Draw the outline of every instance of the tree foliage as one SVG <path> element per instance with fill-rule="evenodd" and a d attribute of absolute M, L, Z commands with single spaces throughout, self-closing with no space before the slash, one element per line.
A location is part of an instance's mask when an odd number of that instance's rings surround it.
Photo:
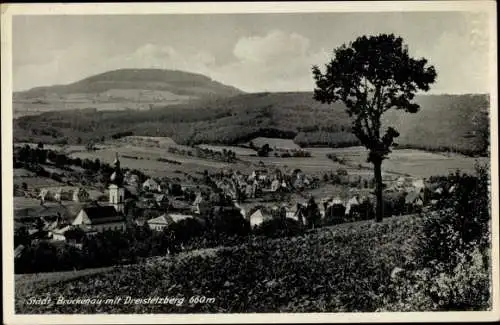
<path fill-rule="evenodd" d="M 410 113 L 417 113 L 420 107 L 415 101 L 415 94 L 419 91 L 428 91 L 435 80 L 437 75 L 435 68 L 429 65 L 425 58 L 417 59 L 410 57 L 407 46 L 403 43 L 403 39 L 392 34 L 383 34 L 376 36 L 361 36 L 348 45 L 343 45 L 334 50 L 334 57 L 327 65 L 324 74 L 317 66 L 313 66 L 313 74 L 316 84 L 314 91 L 314 99 L 323 103 L 331 104 L 338 101 L 342 101 L 352 122 L 352 131 L 364 146 L 369 150 L 368 161 L 374 164 L 377 187 L 377 199 L 379 208 L 377 208 L 377 221 L 381 218 L 383 213 L 381 209 L 382 195 L 381 163 L 391 151 L 391 147 L 400 133 L 393 127 L 388 127 L 384 134 L 381 134 L 381 118 L 384 113 L 392 109 L 400 110 Z"/>
<path fill-rule="evenodd" d="M 352 130 L 364 146 L 370 150 L 370 158 L 383 159 L 389 152 L 394 139 L 400 134 L 392 127 L 388 128 L 384 135 L 380 134 L 382 114 L 391 109 L 396 109 L 415 114 L 419 109 L 419 105 L 414 102 L 415 93 L 419 90 L 428 91 L 435 80 L 437 75 L 434 67 L 428 65 L 426 58 L 414 59 L 409 56 L 408 49 L 401 37 L 383 34 L 378 36 L 360 37 L 353 42 L 349 46 L 343 45 L 334 51 L 335 57 L 331 62 L 326 65 L 326 72 L 322 73 L 317 66 L 313 67 L 313 73 L 317 87 L 314 91 L 314 98 L 320 102 L 330 104 L 340 100 L 345 104 L 347 112 L 352 119 Z"/>

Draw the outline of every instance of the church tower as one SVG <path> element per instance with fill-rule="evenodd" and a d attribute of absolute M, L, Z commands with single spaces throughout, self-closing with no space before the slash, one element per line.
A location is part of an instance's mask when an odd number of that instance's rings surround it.
<path fill-rule="evenodd" d="M 124 201 L 125 191 L 123 185 L 123 176 L 122 172 L 120 168 L 120 162 L 117 153 L 114 163 L 113 161 L 114 167 L 114 171 L 110 177 L 109 194 L 109 203 L 115 208 L 117 212 L 124 213 Z"/>

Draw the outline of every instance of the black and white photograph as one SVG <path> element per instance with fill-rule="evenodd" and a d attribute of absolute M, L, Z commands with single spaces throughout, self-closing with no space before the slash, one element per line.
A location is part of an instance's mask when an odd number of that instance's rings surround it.
<path fill-rule="evenodd" d="M 2 194 L 4 310 L 6 324 L 47 324 L 94 323 L 93 319 L 165 323 L 194 321 L 279 322 L 418 320 L 417 314 L 427 320 L 498 320 L 500 316 L 498 278 L 498 138 L 496 2 L 490 1 L 464 1 L 426 2 L 399 2 L 251 3 L 2 5 Z"/>

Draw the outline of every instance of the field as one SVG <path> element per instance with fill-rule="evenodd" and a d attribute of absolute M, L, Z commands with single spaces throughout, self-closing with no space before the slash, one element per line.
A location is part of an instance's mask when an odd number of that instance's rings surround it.
<path fill-rule="evenodd" d="M 183 156 L 169 153 L 165 148 L 139 146 L 118 143 L 113 148 L 103 149 L 95 151 L 89 151 L 73 152 L 70 157 L 85 159 L 85 158 L 94 159 L 98 158 L 101 161 L 110 164 L 114 161 L 117 152 L 120 156 L 121 167 L 140 170 L 146 174 L 155 177 L 161 177 L 165 176 L 172 177 L 181 177 L 179 171 L 193 174 L 197 172 L 201 173 L 205 170 L 212 172 L 229 166 L 230 164 L 212 160 Z M 176 164 L 156 160 L 159 158 L 165 158 L 181 164 Z"/>
<path fill-rule="evenodd" d="M 446 175 L 451 172 L 454 173 L 457 169 L 469 173 L 473 171 L 476 161 L 485 162 L 489 158 L 474 158 L 456 154 L 432 153 L 421 150 L 403 149 L 395 149 L 383 163 L 383 170 L 398 174 L 408 175 L 425 178 L 437 175 Z M 366 162 L 366 150 L 361 147 L 353 147 L 349 148 L 342 148 L 331 150 L 336 156 L 345 160 L 347 164 L 354 166 L 362 165 L 363 167 L 372 168 L 370 164 Z M 322 149 L 316 150 L 312 149 L 315 154 L 319 154 L 319 151 L 325 151 Z"/>
<path fill-rule="evenodd" d="M 16 312 L 32 314 L 45 313 L 95 313 L 102 312 L 125 313 L 188 313 L 211 312 L 227 313 L 248 312 L 337 312 L 374 311 L 385 307 L 381 296 L 384 286 L 391 282 L 391 273 L 395 267 L 403 267 L 414 259 L 414 243 L 418 235 L 419 218 L 415 216 L 387 218 L 383 223 L 379 224 L 369 221 L 347 224 L 318 230 L 303 236 L 276 240 L 264 239 L 250 242 L 241 246 L 221 249 L 214 254 L 193 256 L 179 259 L 157 258 L 141 264 L 115 269 L 41 287 L 35 286 L 31 290 L 16 291 Z M 103 299 L 129 296 L 133 298 L 168 297 L 186 298 L 181 305 L 156 304 L 126 304 L 58 305 L 55 301 L 61 296 L 68 300 L 80 297 Z M 27 297 L 50 297 L 52 302 L 47 305 L 26 305 Z M 189 298 L 196 296 L 211 298 L 211 303 L 201 304 L 189 303 Z"/>
<path fill-rule="evenodd" d="M 166 176 L 175 174 L 179 177 L 177 170 L 188 173 L 201 172 L 205 170 L 213 171 L 223 168 L 230 168 L 247 172 L 249 168 L 263 162 L 265 166 L 272 167 L 294 169 L 298 168 L 309 174 L 320 176 L 325 172 L 335 171 L 341 168 L 346 169 L 350 175 L 358 175 L 362 177 L 369 177 L 373 175 L 372 166 L 366 162 L 367 150 L 362 147 L 336 148 L 302 148 L 313 155 L 309 158 L 299 158 L 295 157 L 287 158 L 274 157 L 272 151 L 268 157 L 258 157 L 253 150 L 234 146 L 212 145 L 203 144 L 199 147 L 220 151 L 224 149 L 234 151 L 242 162 L 234 163 L 229 163 L 174 154 L 168 152 L 167 147 L 175 147 L 192 150 L 192 148 L 176 144 L 171 138 L 153 137 L 127 137 L 118 141 L 108 142 L 103 145 L 103 149 L 95 151 L 73 151 L 71 156 L 75 157 L 92 159 L 99 158 L 102 162 L 112 163 L 116 153 L 120 154 L 123 167 L 138 169 L 152 176 Z M 434 175 L 446 175 L 459 169 L 465 172 L 473 171 L 476 160 L 483 161 L 488 158 L 473 158 L 457 154 L 430 153 L 422 150 L 404 149 L 395 149 L 383 164 L 383 172 L 386 177 L 394 177 L 398 175 L 405 175 L 417 177 L 428 177 Z M 266 138 L 264 143 L 283 144 L 289 143 L 280 139 Z M 180 162 L 182 165 L 174 165 L 156 160 L 161 157 Z M 333 154 L 343 159 L 343 163 L 335 162 L 327 158 L 326 154 Z M 141 159 L 130 159 L 130 155 Z"/>
<path fill-rule="evenodd" d="M 193 151 L 192 147 L 176 144 L 173 139 L 166 137 L 126 137 L 118 140 L 108 141 L 98 146 L 99 150 L 89 151 L 82 146 L 69 146 L 49 145 L 50 149 L 62 149 L 72 157 L 95 159 L 111 164 L 118 152 L 123 167 L 140 170 L 153 177 L 178 177 L 182 179 L 187 174 L 201 173 L 207 170 L 211 172 L 229 168 L 247 173 L 258 166 L 262 161 L 266 167 L 277 168 L 287 170 L 300 169 L 307 174 L 320 177 L 326 172 L 335 172 L 339 169 L 346 169 L 350 175 L 359 176 L 363 178 L 371 178 L 373 174 L 372 166 L 366 162 L 367 151 L 362 147 L 336 148 L 302 148 L 312 154 L 310 158 L 293 157 L 287 158 L 275 157 L 272 151 L 268 157 L 257 157 L 254 150 L 241 147 L 231 146 L 201 144 L 199 147 L 221 152 L 225 149 L 235 151 L 239 161 L 231 163 L 168 152 L 170 147 Z M 407 149 L 394 149 L 387 160 L 382 164 L 384 178 L 394 178 L 401 175 L 426 178 L 435 175 L 446 175 L 459 169 L 464 172 L 472 172 L 476 161 L 484 162 L 488 158 L 473 158 L 458 154 L 433 153 L 421 150 Z M 16 170 L 14 180 L 15 184 L 21 185 L 24 181 L 31 187 L 35 188 L 61 185 L 50 178 L 34 177 L 22 170 Z M 281 139 L 265 138 L 266 143 L 285 143 Z M 327 153 L 335 155 L 341 162 L 333 161 L 327 157 Z M 170 161 L 157 161 L 160 157 Z"/>
<path fill-rule="evenodd" d="M 61 185 L 61 183 L 50 178 L 37 176 L 19 176 L 15 175 L 18 173 L 15 169 L 14 172 L 14 185 L 16 185 L 21 187 L 24 182 L 28 187 L 28 189 L 34 189 L 46 187 L 59 186 Z"/>
<path fill-rule="evenodd" d="M 91 100 L 82 102 L 71 102 L 65 101 L 51 102 L 47 104 L 34 103 L 30 101 L 26 102 L 13 102 L 13 118 L 18 118 L 23 116 L 36 115 L 56 110 L 60 111 L 82 109 L 93 109 L 109 111 L 132 110 L 150 110 L 148 103 L 136 103 L 130 102 L 126 103 L 120 102 L 100 103 L 96 103 Z M 159 103 L 165 105 L 172 104 L 171 102 Z"/>

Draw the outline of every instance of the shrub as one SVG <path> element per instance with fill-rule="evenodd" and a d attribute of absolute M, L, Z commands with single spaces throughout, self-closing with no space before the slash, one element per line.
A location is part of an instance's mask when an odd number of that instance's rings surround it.
<path fill-rule="evenodd" d="M 456 189 L 450 196 L 443 199 L 442 210 L 424 216 L 418 244 L 419 258 L 412 264 L 403 266 L 407 269 L 396 268 L 393 274 L 391 284 L 381 293 L 382 305 L 391 307 L 384 309 L 393 311 L 440 310 L 444 311 L 459 310 L 486 310 L 491 308 L 491 298 L 490 223 L 489 196 L 488 185 L 489 179 L 486 166 L 476 166 L 477 176 L 463 175 L 457 174 L 455 178 Z"/>
<path fill-rule="evenodd" d="M 274 238 L 288 237 L 300 235 L 305 231 L 298 221 L 288 218 L 283 219 L 279 218 L 274 218 L 266 221 L 254 228 L 253 233 L 258 236 L 264 236 Z"/>
<path fill-rule="evenodd" d="M 456 264 L 462 252 L 478 247 L 484 253 L 490 246 L 490 206 L 488 185 L 489 181 L 487 170 L 484 166 L 477 166 L 477 176 L 465 175 L 458 175 L 455 183 L 456 189 L 449 197 L 444 197 L 440 203 L 442 210 L 427 216 L 424 221 L 424 235 L 421 239 L 422 254 L 423 264 L 431 261 L 436 260 L 452 265 Z"/>
<path fill-rule="evenodd" d="M 381 305 L 386 306 L 377 311 L 396 311 L 400 312 L 413 311 L 452 311 L 456 310 L 465 311 L 487 310 L 491 305 L 491 282 L 488 270 L 483 261 L 483 255 L 477 247 L 471 251 L 461 253 L 457 263 L 451 270 L 447 271 L 448 266 L 444 263 L 432 263 L 426 268 L 414 270 L 405 270 L 397 268 L 393 270 L 391 282 L 381 295 Z"/>

